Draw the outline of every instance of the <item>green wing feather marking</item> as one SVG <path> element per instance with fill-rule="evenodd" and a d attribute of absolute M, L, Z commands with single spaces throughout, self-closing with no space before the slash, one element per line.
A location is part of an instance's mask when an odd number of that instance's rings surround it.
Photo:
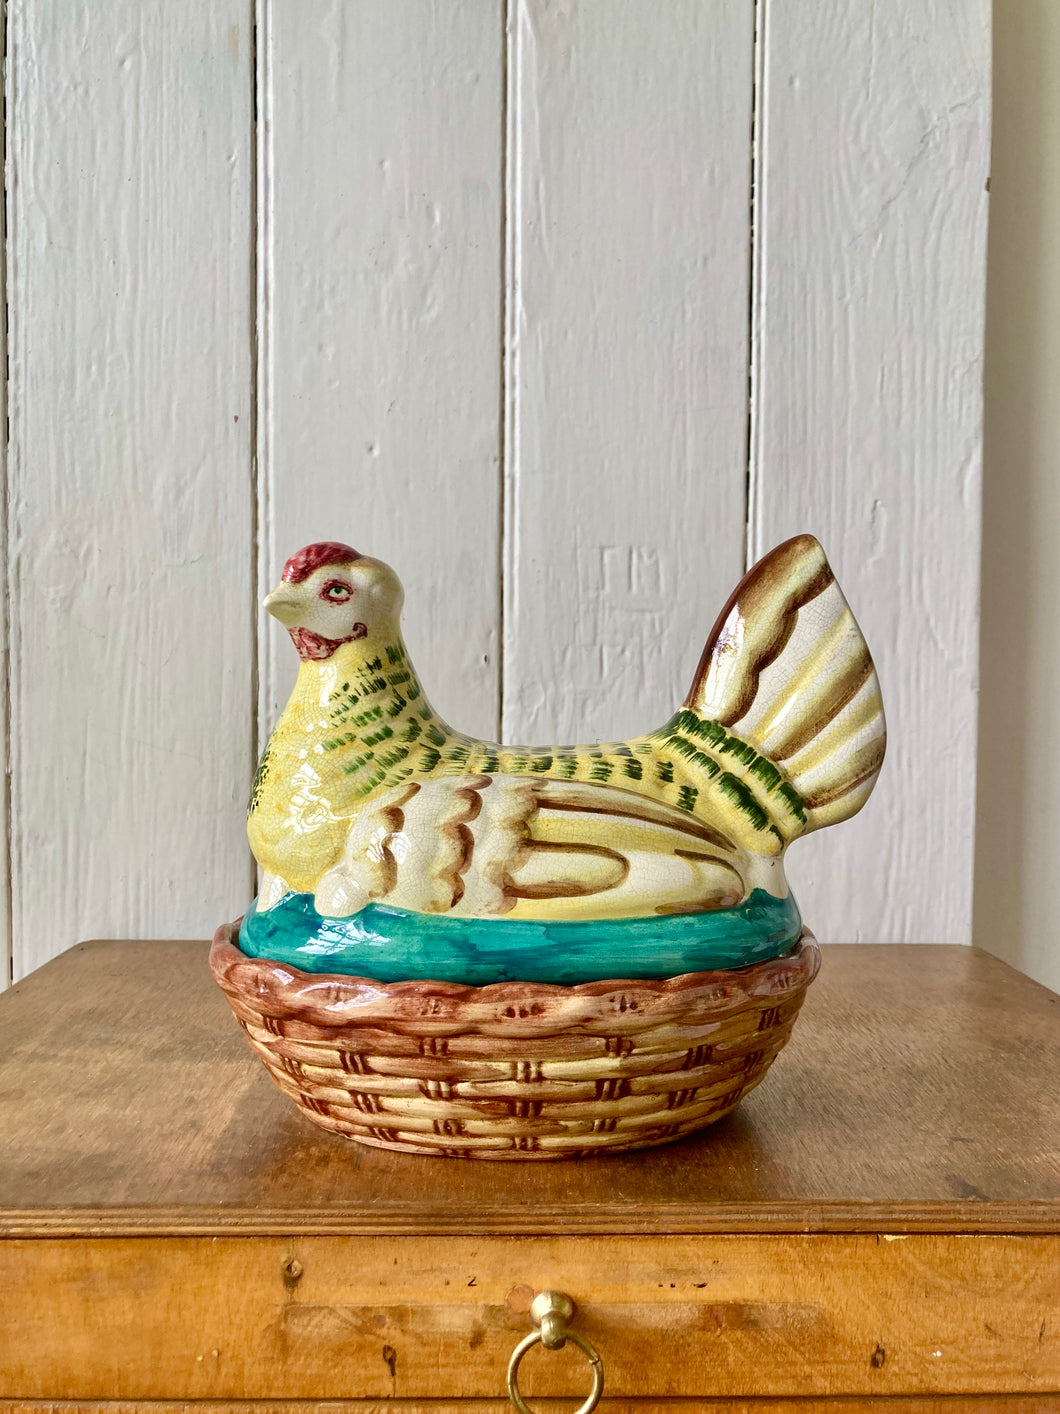
<path fill-rule="evenodd" d="M 261 799 L 269 769 L 270 751 L 271 740 L 265 747 L 259 760 L 252 785 L 250 800 L 248 806 L 248 816 L 256 809 Z"/>
<path fill-rule="evenodd" d="M 377 656 L 357 666 L 333 692 L 327 706 L 329 730 L 321 743 L 343 785 L 331 802 L 333 810 L 344 811 L 343 801 L 360 800 L 411 778 L 420 780 L 463 774 L 500 774 L 619 785 L 711 822 L 723 800 L 725 810 L 738 812 L 755 847 L 771 854 L 806 827 L 806 803 L 779 766 L 726 726 L 685 706 L 658 731 L 633 740 L 572 747 L 505 747 L 457 734 L 432 710 L 401 645 L 389 645 Z M 260 765 L 251 807 L 260 799 L 268 753 Z"/>

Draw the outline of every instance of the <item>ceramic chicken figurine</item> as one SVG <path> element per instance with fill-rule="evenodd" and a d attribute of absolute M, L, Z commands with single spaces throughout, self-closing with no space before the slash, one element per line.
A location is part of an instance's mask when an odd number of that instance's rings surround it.
<path fill-rule="evenodd" d="M 381 977 L 436 977 L 476 983 L 509 977 L 568 983 L 603 977 L 665 977 L 699 967 L 737 965 L 793 947 L 801 922 L 784 878 L 783 853 L 793 839 L 854 815 L 870 794 L 883 760 L 886 729 L 878 682 L 866 644 L 816 539 L 804 534 L 776 548 L 747 574 L 719 615 L 684 703 L 661 728 L 631 740 L 582 746 L 501 746 L 452 729 L 431 707 L 400 636 L 401 585 L 390 567 L 339 542 L 314 543 L 292 556 L 264 606 L 287 627 L 301 662 L 295 689 L 260 760 L 249 812 L 249 839 L 263 876 L 259 899 L 243 926 L 240 945 L 255 955 L 296 958 L 300 967 Z"/>

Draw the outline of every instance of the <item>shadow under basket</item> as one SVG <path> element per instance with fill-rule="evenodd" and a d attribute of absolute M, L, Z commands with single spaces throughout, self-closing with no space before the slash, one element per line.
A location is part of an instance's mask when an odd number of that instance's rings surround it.
<path fill-rule="evenodd" d="M 819 945 L 806 929 L 792 953 L 744 968 L 694 973 L 658 981 L 601 981 L 570 987 L 512 981 L 479 987 L 432 981 L 385 983 L 350 976 L 314 974 L 239 952 L 237 922 L 217 929 L 210 956 L 211 970 L 254 1048 L 278 1086 L 317 1124 L 361 1143 L 408 1152 L 482 1159 L 547 1160 L 645 1148 L 681 1138 L 729 1113 L 763 1076 L 786 1041 L 820 962 Z"/>

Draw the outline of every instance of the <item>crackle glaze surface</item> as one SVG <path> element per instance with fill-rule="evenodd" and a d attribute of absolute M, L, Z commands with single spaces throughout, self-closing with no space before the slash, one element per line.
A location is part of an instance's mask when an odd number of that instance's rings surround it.
<path fill-rule="evenodd" d="M 268 911 L 252 907 L 240 924 L 239 944 L 246 955 L 276 960 L 309 972 L 370 976 L 384 982 L 443 977 L 454 984 L 483 985 L 507 980 L 572 985 L 618 977 L 640 979 L 743 966 L 790 952 L 798 941 L 802 921 L 791 894 L 782 899 L 759 889 L 735 908 L 657 918 L 548 921 L 443 917 L 371 903 L 350 918 L 325 918 L 314 909 L 312 895 L 289 894 Z"/>
<path fill-rule="evenodd" d="M 350 918 L 374 903 L 439 919 L 534 921 L 645 920 L 737 910 L 755 894 L 787 899 L 782 853 L 794 838 L 853 815 L 870 795 L 884 755 L 885 727 L 878 682 L 865 642 L 817 541 L 805 534 L 778 547 L 747 574 L 716 621 L 686 701 L 662 727 L 639 738 L 602 744 L 516 747 L 473 739 L 448 726 L 431 708 L 399 632 L 402 587 L 391 568 L 340 543 L 318 543 L 293 556 L 265 606 L 287 626 L 302 663 L 294 691 L 261 758 L 249 811 L 249 840 L 265 876 L 256 909 L 263 915 L 293 895 L 311 895 L 314 911 L 325 919 Z"/>

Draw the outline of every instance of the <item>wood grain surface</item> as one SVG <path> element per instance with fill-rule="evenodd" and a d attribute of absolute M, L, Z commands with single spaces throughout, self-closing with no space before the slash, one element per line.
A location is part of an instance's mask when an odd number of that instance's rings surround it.
<path fill-rule="evenodd" d="M 578 1303 L 577 1327 L 602 1353 L 611 1410 L 804 1409 L 942 1414 L 946 1409 L 1048 1410 L 1060 1391 L 1060 1171 L 1055 1146 L 1060 1110 L 1060 999 L 978 951 L 960 948 L 830 948 L 794 1040 L 763 1087 L 703 1138 L 641 1155 L 506 1169 L 360 1149 L 312 1128 L 267 1081 L 206 972 L 204 944 L 83 944 L 26 979 L 1 1000 L 0 1127 L 7 1145 L 0 1173 L 0 1397 L 27 1403 L 102 1401 L 192 1401 L 228 1414 L 246 1401 L 345 1401 L 345 1406 L 497 1410 L 510 1350 L 527 1328 L 531 1295 L 546 1286 L 568 1290 Z M 570 1349 L 527 1356 L 523 1389 L 533 1398 L 583 1393 L 585 1363 Z"/>
<path fill-rule="evenodd" d="M 207 971 L 207 944 L 107 942 L 79 945 L 0 998 L 0 1130 L 6 1142 L 0 1172 L 0 1232 L 25 1235 L 121 1233 L 537 1233 L 871 1232 L 1060 1233 L 1060 998 L 977 950 L 954 947 L 829 946 L 791 1041 L 757 1091 L 703 1135 L 648 1153 L 543 1165 L 492 1165 L 393 1154 L 347 1143 L 314 1127 L 271 1085 Z"/>
<path fill-rule="evenodd" d="M 1027 1396 L 998 1394 L 922 1397 L 914 1396 L 735 1399 L 698 1396 L 695 1400 L 639 1398 L 611 1399 L 605 1394 L 598 1407 L 602 1414 L 698 1414 L 702 1409 L 715 1414 L 959 1414 L 968 1409 L 977 1414 L 1055 1414 L 1060 1408 L 1060 1395 Z M 508 1400 L 389 1399 L 383 1400 L 196 1400 L 195 1414 L 510 1414 L 512 1406 Z M 189 1414 L 187 1401 L 106 1400 L 0 1400 L 0 1409 L 25 1414 Z M 537 1414 L 571 1414 L 575 1400 L 535 1399 Z"/>
<path fill-rule="evenodd" d="M 502 1388 L 509 1355 L 529 1327 L 527 1307 L 534 1292 L 550 1287 L 570 1292 L 577 1304 L 576 1329 L 600 1351 L 609 1393 L 628 1396 L 966 1393 L 1060 1391 L 1060 1237 L 914 1235 L 889 1243 L 879 1236 L 817 1235 L 591 1237 L 376 1237 L 11 1239 L 0 1243 L 0 1299 L 6 1316 L 0 1392 L 6 1396 L 171 1398 L 490 1397 Z M 587 1383 L 584 1357 L 570 1345 L 561 1354 L 533 1350 L 522 1364 L 521 1385 L 526 1395 L 576 1395 Z"/>

